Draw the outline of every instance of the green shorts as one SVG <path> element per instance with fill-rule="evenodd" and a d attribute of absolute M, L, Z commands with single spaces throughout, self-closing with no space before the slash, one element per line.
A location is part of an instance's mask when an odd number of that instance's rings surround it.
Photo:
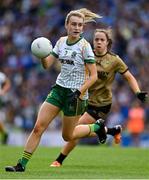
<path fill-rule="evenodd" d="M 87 104 L 87 100 L 80 100 L 79 98 L 77 104 L 71 105 L 70 104 L 68 101 L 68 95 L 72 92 L 71 89 L 62 87 L 58 85 L 54 85 L 51 91 L 48 95 L 46 99 L 46 102 L 50 103 L 60 108 L 63 112 L 65 116 L 73 116 L 82 115 L 86 110 Z"/>

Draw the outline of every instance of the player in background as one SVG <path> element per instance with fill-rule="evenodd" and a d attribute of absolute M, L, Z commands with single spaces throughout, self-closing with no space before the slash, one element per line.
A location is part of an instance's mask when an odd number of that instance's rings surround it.
<path fill-rule="evenodd" d="M 130 87 L 138 99 L 142 101 L 144 103 L 147 97 L 147 92 L 143 92 L 141 91 L 135 78 L 130 72 L 127 66 L 119 56 L 111 52 L 112 40 L 112 30 L 110 29 L 96 29 L 94 35 L 93 40 L 94 52 L 95 56 L 98 75 L 98 79 L 94 85 L 89 89 L 89 98 L 87 111 L 81 117 L 78 123 L 80 124 L 90 124 L 94 123 L 99 119 L 101 118 L 105 120 L 110 110 L 112 103 L 112 85 L 115 78 L 116 73 L 120 73 L 128 83 Z M 51 167 L 60 167 L 67 156 L 75 147 L 77 144 L 78 140 L 74 140 L 76 141 L 71 141 L 66 144 L 61 151 L 61 152 L 57 158 L 51 165 Z M 114 136 L 115 142 L 116 143 L 120 143 L 121 137 L 121 125 L 118 125 L 112 128 L 106 128 L 107 134 Z M 104 141 L 104 137 L 106 141 L 106 137 L 105 134 L 102 138 L 102 133 L 101 135 L 101 139 L 103 138 L 103 143 Z"/>
<path fill-rule="evenodd" d="M 45 101 L 41 106 L 37 118 L 36 123 L 26 143 L 22 157 L 19 160 L 16 166 L 9 166 L 5 167 L 5 171 L 20 172 L 25 171 L 26 166 L 32 155 L 38 146 L 43 133 L 51 122 L 59 113 L 62 110 L 64 114 L 63 121 L 62 135 L 65 141 L 71 141 L 71 140 L 87 136 L 90 131 L 96 132 L 98 136 L 99 133 L 100 135 L 100 131 L 105 131 L 102 121 L 92 125 L 92 127 L 88 126 L 82 127 L 78 129 L 76 126 L 81 115 L 85 110 L 87 102 L 88 96 L 87 90 L 94 84 L 97 79 L 97 71 L 95 63 L 94 54 L 90 45 L 85 39 L 81 37 L 83 30 L 84 24 L 95 19 L 93 18 L 100 18 L 100 16 L 94 13 L 87 9 L 83 8 L 79 10 L 70 11 L 66 17 L 65 23 L 65 27 L 67 31 L 67 36 L 60 38 L 57 42 L 51 54 L 47 57 L 41 60 L 42 64 L 45 69 L 48 69 L 53 63 L 57 58 L 61 63 L 61 71 L 56 80 L 56 84 L 48 95 Z"/>
<path fill-rule="evenodd" d="M 3 105 L 3 102 L 2 97 L 7 93 L 10 88 L 11 84 L 10 81 L 6 75 L 2 72 L 0 72 L 0 109 Z M 1 121 L 1 117 L 0 120 L 0 131 L 2 138 L 2 144 L 7 144 L 8 136 L 8 134 L 5 127 L 3 122 Z"/>

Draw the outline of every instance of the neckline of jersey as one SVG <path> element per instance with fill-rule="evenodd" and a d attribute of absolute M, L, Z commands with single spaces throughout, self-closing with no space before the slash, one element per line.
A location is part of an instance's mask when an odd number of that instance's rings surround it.
<path fill-rule="evenodd" d="M 82 38 L 81 36 L 78 40 L 72 43 L 68 43 L 68 39 L 67 37 L 66 44 L 69 46 L 71 46 L 79 42 Z"/>
<path fill-rule="evenodd" d="M 107 53 L 108 55 L 108 50 L 105 54 L 101 55 L 97 55 L 94 50 L 94 55 L 97 57 L 102 57 L 106 55 Z"/>

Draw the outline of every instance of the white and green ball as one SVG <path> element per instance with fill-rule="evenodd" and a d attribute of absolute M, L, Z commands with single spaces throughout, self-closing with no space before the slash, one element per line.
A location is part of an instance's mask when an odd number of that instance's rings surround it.
<path fill-rule="evenodd" d="M 31 44 L 31 50 L 32 54 L 36 56 L 38 58 L 44 58 L 48 56 L 52 50 L 53 48 L 51 43 L 50 40 L 44 37 L 41 37 L 37 38 L 34 40 L 33 41 Z"/>

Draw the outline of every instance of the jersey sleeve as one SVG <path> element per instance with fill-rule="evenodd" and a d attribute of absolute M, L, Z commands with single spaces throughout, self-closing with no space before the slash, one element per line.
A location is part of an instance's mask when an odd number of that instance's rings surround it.
<path fill-rule="evenodd" d="M 116 71 L 120 73 L 120 74 L 124 74 L 128 69 L 128 67 L 124 62 L 118 55 L 117 57 L 117 66 Z"/>
<path fill-rule="evenodd" d="M 86 42 L 84 46 L 83 51 L 84 62 L 87 63 L 95 63 L 95 59 L 93 51 L 90 44 Z"/>
<path fill-rule="evenodd" d="M 53 49 L 51 53 L 54 57 L 58 58 L 59 56 L 59 48 L 61 39 L 59 39 Z"/>

